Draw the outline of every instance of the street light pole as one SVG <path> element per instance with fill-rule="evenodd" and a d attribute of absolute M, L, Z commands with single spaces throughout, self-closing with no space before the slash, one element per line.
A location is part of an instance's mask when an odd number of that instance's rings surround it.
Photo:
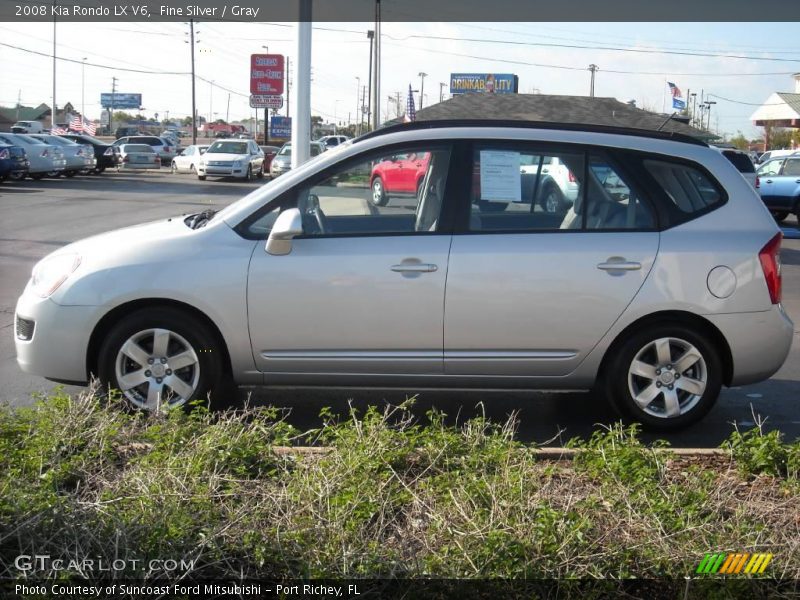
<path fill-rule="evenodd" d="M 380 124 L 380 89 L 381 67 L 381 0 L 376 0 L 375 7 L 375 33 L 373 74 L 374 83 L 374 87 L 372 91 L 374 111 L 372 117 L 372 124 L 373 130 L 377 130 Z"/>
<path fill-rule="evenodd" d="M 357 83 L 356 96 L 356 111 L 355 114 L 357 119 L 359 114 L 359 105 L 360 83 L 360 77 L 356 76 Z M 356 124 L 354 130 L 356 138 L 359 134 L 359 124 Z"/>
<path fill-rule="evenodd" d="M 197 140 L 197 127 L 196 118 L 197 114 L 196 103 L 195 61 L 195 47 L 194 24 L 193 19 L 190 19 L 190 39 L 191 65 L 191 78 L 192 100 L 192 114 L 191 118 L 192 126 L 192 144 L 196 146 Z"/>
<path fill-rule="evenodd" d="M 367 36 L 369 40 L 370 48 L 369 59 L 368 80 L 367 105 L 367 127 L 370 128 L 372 120 L 372 107 L 373 99 L 372 95 L 373 79 L 373 58 L 374 30 L 367 30 Z"/>
<path fill-rule="evenodd" d="M 56 0 L 54 0 L 53 3 L 53 75 L 52 79 L 53 89 L 53 101 L 51 123 L 51 129 L 56 126 L 57 105 L 56 96 L 56 66 L 57 62 L 56 53 L 56 9 L 55 11 L 56 4 Z"/>
<path fill-rule="evenodd" d="M 443 91 L 447 84 L 443 82 L 441 82 L 439 83 L 440 89 L 440 103 L 443 102 Z"/>

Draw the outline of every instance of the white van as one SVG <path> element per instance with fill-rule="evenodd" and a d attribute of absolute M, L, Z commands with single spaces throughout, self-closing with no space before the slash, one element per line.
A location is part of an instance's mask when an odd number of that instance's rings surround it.
<path fill-rule="evenodd" d="M 44 129 L 43 125 L 37 121 L 18 121 L 11 128 L 11 133 L 28 134 L 36 134 L 43 133 Z"/>
<path fill-rule="evenodd" d="M 785 157 L 800 152 L 800 151 L 796 150 L 786 149 L 781 150 L 771 150 L 763 153 L 759 158 L 759 164 L 763 164 L 767 161 L 773 158 Z"/>

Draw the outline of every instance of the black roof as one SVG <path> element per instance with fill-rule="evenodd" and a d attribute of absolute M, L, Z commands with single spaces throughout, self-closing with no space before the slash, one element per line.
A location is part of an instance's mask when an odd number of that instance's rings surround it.
<path fill-rule="evenodd" d="M 532 94 L 485 94 L 476 93 L 457 95 L 446 101 L 432 105 L 418 111 L 414 127 L 425 127 L 425 123 L 450 121 L 452 127 L 459 124 L 479 127 L 483 122 L 488 126 L 499 126 L 565 129 L 655 137 L 690 143 L 713 138 L 713 134 L 695 128 L 684 122 L 679 115 L 671 116 L 643 110 L 614 98 L 578 96 Z"/>
<path fill-rule="evenodd" d="M 559 130 L 604 133 L 634 136 L 675 141 L 702 146 L 708 146 L 703 141 L 691 136 L 671 131 L 660 131 L 649 129 L 576 123 L 563 123 L 534 121 L 482 119 L 438 119 L 440 120 L 417 121 L 390 125 L 361 136 L 360 140 L 376 137 L 390 133 L 405 131 L 459 127 L 502 127 Z"/>

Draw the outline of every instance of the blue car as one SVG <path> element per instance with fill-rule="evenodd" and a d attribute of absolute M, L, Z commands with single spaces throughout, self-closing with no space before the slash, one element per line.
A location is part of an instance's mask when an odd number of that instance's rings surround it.
<path fill-rule="evenodd" d="M 4 181 L 9 178 L 18 179 L 23 179 L 28 175 L 29 167 L 30 166 L 24 149 L 15 145 L 0 144 L 0 182 Z"/>

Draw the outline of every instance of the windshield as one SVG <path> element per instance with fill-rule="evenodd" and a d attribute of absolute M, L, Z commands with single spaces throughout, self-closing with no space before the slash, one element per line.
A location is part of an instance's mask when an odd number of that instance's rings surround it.
<path fill-rule="evenodd" d="M 241 154 L 247 154 L 247 148 L 248 146 L 246 142 L 216 142 L 208 148 L 207 153 Z"/>
<path fill-rule="evenodd" d="M 278 153 L 277 156 L 291 156 L 291 146 L 287 144 L 282 147 Z"/>

